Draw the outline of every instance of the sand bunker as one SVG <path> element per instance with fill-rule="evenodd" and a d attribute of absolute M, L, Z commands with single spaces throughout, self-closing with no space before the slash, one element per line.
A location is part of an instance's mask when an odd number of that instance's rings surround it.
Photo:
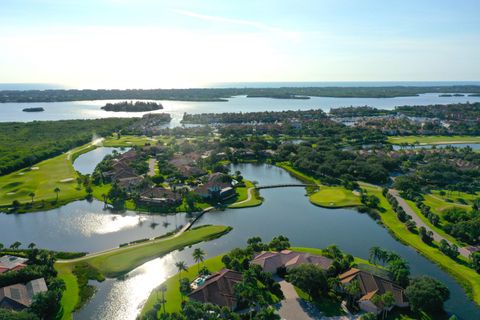
<path fill-rule="evenodd" d="M 66 182 L 70 182 L 74 180 L 74 178 L 68 178 L 60 180 L 60 182 L 65 183 Z"/>
<path fill-rule="evenodd" d="M 13 195 L 17 192 L 10 192 L 5 195 Z"/>
<path fill-rule="evenodd" d="M 29 169 L 34 170 L 39 170 L 39 167 L 32 167 Z"/>

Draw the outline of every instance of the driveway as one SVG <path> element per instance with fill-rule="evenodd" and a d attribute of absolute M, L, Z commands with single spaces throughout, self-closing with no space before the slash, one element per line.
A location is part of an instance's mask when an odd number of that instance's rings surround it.
<path fill-rule="evenodd" d="M 284 280 L 278 279 L 278 282 L 285 297 L 281 302 L 281 305 L 278 312 L 282 319 L 289 320 L 302 320 L 321 319 L 321 315 L 317 310 L 317 316 L 307 313 L 306 308 L 306 303 L 299 297 L 292 284 L 289 283 Z"/>

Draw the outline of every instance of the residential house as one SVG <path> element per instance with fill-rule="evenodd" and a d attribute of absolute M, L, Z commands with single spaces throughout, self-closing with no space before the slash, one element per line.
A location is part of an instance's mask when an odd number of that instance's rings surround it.
<path fill-rule="evenodd" d="M 28 262 L 28 259 L 20 257 L 8 255 L 3 255 L 5 256 L 0 257 L 0 274 L 3 273 L 10 271 L 14 271 L 19 270 L 25 267 L 26 267 L 26 263 Z"/>
<path fill-rule="evenodd" d="M 179 205 L 182 201 L 182 197 L 180 193 L 174 192 L 171 190 L 160 187 L 154 187 L 152 188 L 148 188 L 143 191 L 140 195 L 140 201 L 144 203 L 152 204 L 167 205 Z"/>
<path fill-rule="evenodd" d="M 189 294 L 189 299 L 204 303 L 211 303 L 220 306 L 229 308 L 230 310 L 234 310 L 237 305 L 237 301 L 234 288 L 236 284 L 242 281 L 242 273 L 228 269 L 222 269 L 221 271 L 214 274 L 207 278 L 203 284 Z"/>
<path fill-rule="evenodd" d="M 0 308 L 10 309 L 11 310 L 20 311 L 31 306 L 34 295 L 39 293 L 48 291 L 48 289 L 44 279 L 40 277 L 39 279 L 33 280 L 29 282 L 25 285 L 20 283 L 0 288 Z"/>
<path fill-rule="evenodd" d="M 288 250 L 283 250 L 279 252 L 270 252 L 272 251 L 263 252 L 255 256 L 251 263 L 252 264 L 256 264 L 261 266 L 264 272 L 268 272 L 273 274 L 277 272 L 278 268 L 283 267 L 287 270 L 291 269 L 298 266 L 302 264 L 312 264 L 318 266 L 324 270 L 328 270 L 332 264 L 332 260 L 323 256 L 319 255 L 314 255 L 309 253 L 299 252 Z"/>
<path fill-rule="evenodd" d="M 232 197 L 236 195 L 235 191 L 229 182 L 221 182 L 209 181 L 199 186 L 195 189 L 195 193 L 205 200 L 217 199 L 221 200 L 225 200 Z"/>
<path fill-rule="evenodd" d="M 404 293 L 404 289 L 392 281 L 378 276 L 371 273 L 354 268 L 353 268 L 338 276 L 339 277 L 342 287 L 354 281 L 358 281 L 361 293 L 359 294 L 358 303 L 361 310 L 378 314 L 382 311 L 382 305 L 376 305 L 373 301 L 373 297 L 376 295 L 382 295 L 388 292 L 392 292 L 395 302 L 395 306 L 402 307 L 407 307 L 408 305 Z"/>

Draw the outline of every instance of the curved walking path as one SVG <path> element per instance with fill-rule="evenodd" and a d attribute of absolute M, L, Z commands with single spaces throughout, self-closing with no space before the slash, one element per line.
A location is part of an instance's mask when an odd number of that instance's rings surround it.
<path fill-rule="evenodd" d="M 399 204 L 407 214 L 411 216 L 413 221 L 416 223 L 417 227 L 425 227 L 426 230 L 432 232 L 434 241 L 439 242 L 442 240 L 446 240 L 451 246 L 452 243 L 439 234 L 423 221 L 418 215 L 400 195 L 398 191 L 394 189 L 389 189 L 389 193 L 396 198 Z M 467 249 L 463 247 L 458 248 L 460 254 L 465 257 L 469 258 L 470 253 Z"/>
<path fill-rule="evenodd" d="M 240 205 L 249 201 L 250 201 L 253 195 L 252 192 L 256 187 L 251 187 L 247 189 L 247 199 L 243 200 L 242 201 L 233 203 L 232 205 Z"/>

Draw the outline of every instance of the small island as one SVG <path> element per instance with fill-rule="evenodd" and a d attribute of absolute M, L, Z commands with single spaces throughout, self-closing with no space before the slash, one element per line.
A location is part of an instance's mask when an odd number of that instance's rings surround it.
<path fill-rule="evenodd" d="M 455 93 L 457 94 L 442 94 L 438 96 L 440 97 L 462 97 L 465 95 L 463 94 Z"/>
<path fill-rule="evenodd" d="M 134 103 L 130 101 L 122 101 L 124 102 L 112 103 L 107 103 L 102 109 L 106 111 L 121 112 L 142 112 L 158 110 L 163 109 L 162 104 L 154 102 L 146 102 L 138 101 Z"/>
<path fill-rule="evenodd" d="M 25 108 L 21 111 L 26 112 L 41 112 L 45 111 L 43 107 L 31 107 L 29 108 Z"/>

